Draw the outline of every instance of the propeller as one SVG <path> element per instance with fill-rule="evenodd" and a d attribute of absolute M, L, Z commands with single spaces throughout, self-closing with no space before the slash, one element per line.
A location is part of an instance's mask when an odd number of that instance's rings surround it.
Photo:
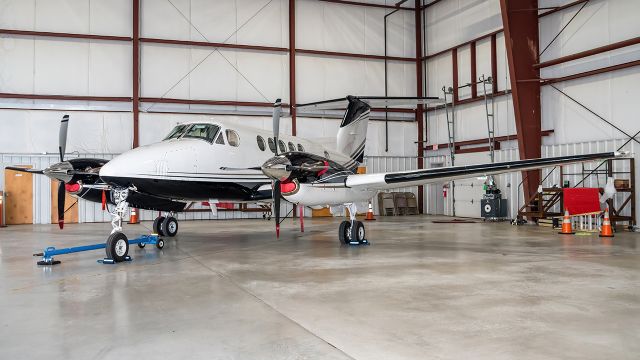
<path fill-rule="evenodd" d="M 272 191 L 274 212 L 276 225 L 276 237 L 279 238 L 280 230 L 280 212 L 281 190 L 281 181 L 277 179 L 273 183 L 273 189 Z M 277 99 L 274 104 L 274 107 L 272 119 L 272 124 L 275 148 L 275 155 L 278 156 L 278 146 L 279 148 L 278 140 L 280 121 L 282 110 L 282 104 L 281 99 Z"/>
<path fill-rule="evenodd" d="M 58 224 L 60 229 L 64 228 L 65 200 L 66 198 L 65 181 L 59 181 L 58 188 L 57 208 L 58 212 Z M 67 136 L 68 130 L 69 115 L 64 115 L 61 121 L 59 132 L 59 148 L 60 162 L 63 163 L 64 161 L 64 155 L 66 151 Z"/>
<path fill-rule="evenodd" d="M 276 237 L 279 238 L 280 230 L 280 213 L 281 191 L 281 181 L 275 180 L 273 184 L 273 203 L 276 226 Z"/>
<path fill-rule="evenodd" d="M 275 152 L 276 157 L 278 154 L 278 139 L 279 133 L 280 119 L 282 111 L 282 104 L 281 99 L 277 99 L 274 105 L 273 115 L 272 120 L 273 132 L 275 147 L 276 151 Z"/>

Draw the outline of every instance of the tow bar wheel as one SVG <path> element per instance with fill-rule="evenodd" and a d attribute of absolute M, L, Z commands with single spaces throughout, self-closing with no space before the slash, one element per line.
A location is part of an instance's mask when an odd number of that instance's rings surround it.
<path fill-rule="evenodd" d="M 129 248 L 129 244 L 128 239 L 123 233 L 119 232 L 115 232 L 108 237 L 106 244 L 106 256 L 108 259 L 112 259 L 116 262 L 120 262 L 125 261 L 128 254 Z"/>

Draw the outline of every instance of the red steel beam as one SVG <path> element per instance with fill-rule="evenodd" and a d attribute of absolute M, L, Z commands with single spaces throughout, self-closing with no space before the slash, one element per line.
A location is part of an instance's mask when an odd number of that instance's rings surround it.
<path fill-rule="evenodd" d="M 453 90 L 453 101 L 456 105 L 459 101 L 459 94 L 458 89 L 459 85 L 458 64 L 457 48 L 455 48 L 451 50 L 452 63 L 452 72 L 453 77 L 452 82 L 453 82 L 452 86 Z"/>
<path fill-rule="evenodd" d="M 64 95 L 31 94 L 2 93 L 0 93 L 0 98 L 22 99 L 37 100 L 60 100 L 67 101 L 71 100 L 76 101 L 97 101 L 108 102 L 130 102 L 133 100 L 129 97 L 112 97 L 90 96 Z"/>
<path fill-rule="evenodd" d="M 292 135 L 297 136 L 297 120 L 296 99 L 296 30 L 296 25 L 295 6 L 296 0 L 289 0 L 289 78 L 290 104 L 292 104 L 290 111 L 292 119 Z"/>
<path fill-rule="evenodd" d="M 497 37 L 494 33 L 491 37 L 491 65 L 492 87 L 492 93 L 497 95 L 498 91 L 498 83 L 497 54 Z"/>
<path fill-rule="evenodd" d="M 410 62 L 415 62 L 415 58 L 403 57 L 399 57 L 379 55 L 373 55 L 353 53 L 349 53 L 328 51 L 317 50 L 301 49 L 296 49 L 296 52 L 302 54 L 308 54 L 326 56 L 342 57 L 357 58 L 377 60 L 399 61 Z"/>
<path fill-rule="evenodd" d="M 104 35 L 84 34 L 72 33 L 50 32 L 34 31 L 20 30 L 6 29 L 0 29 L 0 34 L 20 36 L 50 37 L 59 38 L 86 39 L 92 40 L 115 41 L 132 41 L 131 37 L 116 36 Z"/>
<path fill-rule="evenodd" d="M 619 70 L 637 66 L 640 65 L 640 60 L 636 60 L 629 62 L 620 64 L 593 70 L 561 77 L 555 78 L 545 79 L 541 81 L 541 85 L 548 85 L 560 82 L 578 79 Z"/>
<path fill-rule="evenodd" d="M 478 145 L 485 144 L 489 141 L 489 138 L 481 138 L 483 139 L 478 139 L 462 141 L 456 141 L 455 145 L 457 149 L 462 146 Z M 517 136 L 515 133 L 514 135 L 502 136 L 498 136 L 494 138 L 495 142 L 501 142 L 508 141 L 517 140 Z M 545 137 L 550 136 L 554 133 L 554 130 L 545 130 L 541 132 L 541 136 Z M 436 144 L 437 149 L 443 149 L 449 147 L 449 143 L 443 143 L 439 144 Z M 428 145 L 424 148 L 427 150 L 432 150 L 434 145 Z"/>
<path fill-rule="evenodd" d="M 476 60 L 477 62 L 476 51 L 476 44 L 477 43 L 473 42 L 470 45 L 470 50 L 471 84 L 471 98 L 476 98 L 477 96 L 477 85 L 473 83 L 478 82 L 477 75 L 477 65 Z"/>
<path fill-rule="evenodd" d="M 551 60 L 535 64 L 533 68 L 543 68 L 555 65 L 572 61 L 586 57 L 595 55 L 633 45 L 640 44 L 640 37 L 636 37 L 631 39 L 626 40 L 603 46 L 589 50 L 569 55 Z"/>
<path fill-rule="evenodd" d="M 265 46 L 238 44 L 220 43 L 201 41 L 194 41 L 170 39 L 146 38 L 139 38 L 140 42 L 146 43 L 165 44 L 175 45 L 192 46 L 206 47 L 223 48 L 228 48 L 244 50 L 269 51 L 272 52 L 287 52 L 290 50 L 288 48 Z"/>
<path fill-rule="evenodd" d="M 263 107 L 272 107 L 274 103 L 262 102 L 251 102 L 229 101 L 214 100 L 194 99 L 185 99 L 163 98 L 141 97 L 139 102 L 164 103 L 176 104 L 197 105 L 227 106 Z M 283 104 L 283 107 L 288 107 L 288 104 Z"/>
<path fill-rule="evenodd" d="M 538 8 L 538 0 L 524 0 L 518 1 L 500 0 L 501 11 L 504 28 L 506 49 L 510 72 L 510 77 L 512 88 L 515 119 L 520 159 L 541 158 L 541 115 L 540 82 L 522 82 L 522 80 L 539 78 L 539 70 L 533 67 L 537 60 L 539 52 L 539 27 L 537 14 L 523 9 Z M 536 193 L 540 180 L 540 170 L 523 172 L 524 194 L 526 200 Z"/>
<path fill-rule="evenodd" d="M 360 6 L 369 7 L 383 8 L 388 9 L 413 10 L 415 8 L 397 6 L 395 5 L 389 5 L 370 3 L 359 2 L 355 1 L 337 0 L 318 0 L 324 2 L 341 4 L 346 5 Z"/>
<path fill-rule="evenodd" d="M 415 15 L 416 43 L 415 62 L 416 66 L 417 94 L 418 97 L 423 97 L 423 89 L 422 44 L 422 19 L 421 0 L 415 0 Z M 418 132 L 418 160 L 418 169 L 424 169 L 424 121 L 424 106 L 419 104 L 416 111 L 416 117 Z M 419 215 L 424 213 L 424 186 L 418 186 L 418 205 Z"/>
<path fill-rule="evenodd" d="M 132 20 L 133 25 L 132 28 L 133 37 L 132 56 L 132 95 L 133 139 L 133 148 L 139 147 L 139 112 L 140 84 L 140 43 L 139 39 L 140 31 L 140 0 L 132 0 L 133 13 Z"/>

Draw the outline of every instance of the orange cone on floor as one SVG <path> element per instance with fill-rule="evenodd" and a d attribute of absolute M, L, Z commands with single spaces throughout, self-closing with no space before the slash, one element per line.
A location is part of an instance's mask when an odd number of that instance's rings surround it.
<path fill-rule="evenodd" d="M 369 201 L 368 211 L 366 216 L 365 220 L 369 221 L 376 220 L 374 216 L 373 209 L 371 201 Z"/>
<path fill-rule="evenodd" d="M 130 217 L 129 224 L 139 224 L 139 218 L 138 220 L 137 210 L 136 208 L 132 208 Z"/>
<path fill-rule="evenodd" d="M 562 224 L 562 228 L 560 233 L 559 231 L 559 234 L 575 234 L 572 229 L 572 225 L 571 220 L 568 209 L 565 209 L 565 212 Z"/>
<path fill-rule="evenodd" d="M 602 237 L 614 237 L 614 235 L 609 216 L 609 211 L 608 207 L 607 207 L 604 213 L 604 218 L 599 236 Z"/>

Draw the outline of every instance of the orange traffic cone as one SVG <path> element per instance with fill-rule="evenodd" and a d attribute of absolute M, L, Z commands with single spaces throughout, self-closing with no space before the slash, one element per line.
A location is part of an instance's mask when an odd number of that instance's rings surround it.
<path fill-rule="evenodd" d="M 371 201 L 369 202 L 368 211 L 365 220 L 369 221 L 376 220 L 374 216 L 373 209 Z"/>
<path fill-rule="evenodd" d="M 601 237 L 614 237 L 614 235 L 609 216 L 609 211 L 608 207 L 607 207 L 604 213 L 604 219 L 602 225 L 601 231 L 599 235 Z"/>
<path fill-rule="evenodd" d="M 132 208 L 131 211 L 130 219 L 128 223 L 131 224 L 139 224 L 139 218 L 138 220 L 137 210 L 136 208 Z"/>
<path fill-rule="evenodd" d="M 560 233 L 559 231 L 559 234 L 575 234 L 572 229 L 572 225 L 571 220 L 568 209 L 565 209 L 565 212 L 562 224 L 562 228 Z"/>

